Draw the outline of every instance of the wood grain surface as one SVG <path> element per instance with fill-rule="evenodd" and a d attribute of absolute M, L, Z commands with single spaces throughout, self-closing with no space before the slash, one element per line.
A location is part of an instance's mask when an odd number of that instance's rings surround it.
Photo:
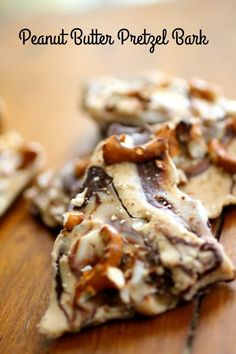
<path fill-rule="evenodd" d="M 192 1 L 188 0 L 142 7 L 105 10 L 87 14 L 66 16 L 50 16 L 38 18 L 8 19 L 0 16 L 0 93 L 6 104 L 6 128 L 16 129 L 28 140 L 37 140 L 45 147 L 48 157 L 46 166 L 57 166 L 73 155 L 83 154 L 93 145 L 97 138 L 97 128 L 79 108 L 83 82 L 88 78 L 104 74 L 127 74 L 156 68 L 185 77 L 199 76 L 222 85 L 229 96 L 236 98 L 235 80 L 236 74 L 236 23 L 235 18 L 236 2 L 232 0 L 222 1 Z M 108 354 L 236 354 L 236 282 L 215 286 L 208 294 L 199 297 L 190 303 L 153 319 L 117 322 L 86 330 L 77 335 L 67 335 L 58 340 L 49 340 L 38 334 L 37 325 L 47 305 L 51 278 L 50 255 L 55 236 L 29 216 L 25 201 L 20 197 L 7 213 L 1 221 L 0 243 L 0 354 L 84 353 Z M 152 32 L 157 33 L 163 28 L 183 27 L 186 32 L 193 33 L 202 28 L 207 35 L 210 41 L 208 46 L 177 46 L 172 44 L 158 49 L 155 54 L 149 54 L 147 47 L 129 46 L 125 48 L 120 46 L 104 47 L 78 47 L 70 45 L 63 47 L 22 46 L 18 39 L 19 29 L 29 27 L 34 33 L 58 33 L 63 27 L 67 30 L 78 27 L 88 30 L 94 26 L 107 33 L 114 33 L 124 26 L 139 34 L 145 27 Z M 220 239 L 236 265 L 236 209 L 232 208 L 226 211 L 224 224 Z"/>

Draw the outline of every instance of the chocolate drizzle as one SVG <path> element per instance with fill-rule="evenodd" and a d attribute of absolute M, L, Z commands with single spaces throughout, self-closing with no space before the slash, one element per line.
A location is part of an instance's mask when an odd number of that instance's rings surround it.
<path fill-rule="evenodd" d="M 137 165 L 138 171 L 143 189 L 148 202 L 155 207 L 160 208 L 164 208 L 173 210 L 174 208 L 172 204 L 165 198 L 163 196 L 162 189 L 162 185 L 167 178 L 165 170 L 162 170 L 157 167 L 155 161 L 151 161 L 149 162 Z"/>
<path fill-rule="evenodd" d="M 112 178 L 106 173 L 102 167 L 96 166 L 92 166 L 88 169 L 87 173 L 86 178 L 83 184 L 79 189 L 78 192 L 79 193 L 83 192 L 86 187 L 88 189 L 87 190 L 84 202 L 80 208 L 82 208 L 86 206 L 90 198 L 94 195 L 100 191 L 106 191 L 109 186 L 110 186 L 112 182 Z"/>
<path fill-rule="evenodd" d="M 63 294 L 65 291 L 63 287 L 62 279 L 60 269 L 60 260 L 63 256 L 64 254 L 63 250 L 59 250 L 59 253 L 56 262 L 55 262 L 57 271 L 56 269 L 55 281 L 56 285 L 55 284 L 55 289 L 58 305 L 61 310 L 64 314 L 68 322 L 68 324 L 70 323 L 70 319 L 68 314 L 67 312 L 61 303 L 61 298 Z"/>
<path fill-rule="evenodd" d="M 56 262 L 56 269 L 57 267 L 55 278 L 56 284 L 55 289 L 58 302 L 59 303 L 64 290 L 63 288 L 61 275 L 60 270 L 60 266 L 59 264 L 61 257 L 62 259 L 63 253 L 60 249 Z"/>
<path fill-rule="evenodd" d="M 201 277 L 213 271 L 219 267 L 222 262 L 222 257 L 217 249 L 211 243 L 207 242 L 201 246 L 200 251 L 205 252 L 203 251 L 210 252 L 213 254 L 213 257 L 211 257 L 212 262 L 204 265 L 205 270 L 203 274 L 201 274 Z"/>

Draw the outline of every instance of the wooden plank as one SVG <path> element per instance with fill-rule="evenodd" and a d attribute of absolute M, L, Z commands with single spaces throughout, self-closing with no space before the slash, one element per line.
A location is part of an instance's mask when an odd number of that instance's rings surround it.
<path fill-rule="evenodd" d="M 129 354 L 142 354 L 146 353 L 151 354 L 169 354 L 171 349 L 171 354 L 181 353 L 183 348 L 189 324 L 192 314 L 193 308 L 192 304 L 188 304 L 163 315 L 150 319 L 135 320 L 126 322 L 120 322 L 109 324 L 92 329 L 87 330 L 77 335 L 72 335 L 66 336 L 54 342 L 49 353 L 58 354 L 62 353 L 81 354 L 99 353 L 120 354 L 126 353 Z"/>
<path fill-rule="evenodd" d="M 50 254 L 53 241 L 53 237 L 41 226 L 34 222 L 27 212 L 25 202 L 20 198 L 16 204 L 12 207 L 4 218 L 1 225 L 0 242 L 1 242 L 0 253 L 0 352 L 5 354 L 18 353 L 35 353 L 38 347 L 43 354 L 47 341 L 38 335 L 36 327 L 39 320 L 48 300 L 48 288 L 51 276 L 50 268 Z"/>
<path fill-rule="evenodd" d="M 193 343 L 192 354 L 207 354 L 211 353 L 218 354 L 235 354 L 236 336 L 236 324 L 235 320 L 236 306 L 236 281 L 226 284 L 220 284 L 210 291 L 203 299 L 200 311 L 199 320 Z M 220 241 L 223 245 L 226 251 L 236 265 L 236 262 L 236 212 L 236 208 L 231 208 L 225 217 L 225 221 L 223 231 L 220 238 Z"/>

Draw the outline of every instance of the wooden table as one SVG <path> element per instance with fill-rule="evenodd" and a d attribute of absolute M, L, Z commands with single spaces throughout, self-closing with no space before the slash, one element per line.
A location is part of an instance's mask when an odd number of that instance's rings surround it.
<path fill-rule="evenodd" d="M 163 4 L 144 7 L 116 9 L 75 16 L 56 16 L 11 20 L 1 17 L 0 28 L 0 95 L 5 99 L 7 110 L 7 127 L 16 129 L 27 139 L 38 140 L 45 148 L 48 155 L 47 166 L 58 166 L 70 156 L 83 153 L 93 144 L 96 137 L 96 127 L 79 109 L 82 82 L 89 77 L 104 74 L 127 74 L 143 70 L 159 68 L 170 73 L 186 77 L 199 76 L 220 83 L 228 95 L 236 97 L 235 81 L 236 73 L 236 25 L 235 18 L 236 2 L 231 0 L 223 2 L 210 0 L 204 1 L 197 0 Z M 38 334 L 37 325 L 47 305 L 51 279 L 50 257 L 54 236 L 29 216 L 24 200 L 20 197 L 1 221 L 0 243 L 0 354 L 82 353 L 111 354 L 188 354 L 236 354 L 236 282 L 217 286 L 206 295 L 170 312 L 149 320 L 113 323 L 84 331 L 77 335 L 68 335 L 58 340 L 51 341 Z M 141 32 L 145 26 L 151 32 L 157 33 L 163 28 L 183 27 L 188 32 L 192 33 L 202 27 L 211 42 L 206 46 L 181 46 L 171 45 L 159 48 L 155 54 L 150 54 L 146 47 L 130 46 L 123 48 L 119 46 L 106 47 L 84 46 L 47 47 L 23 46 L 18 39 L 18 31 L 24 27 L 29 27 L 35 33 L 57 33 L 62 27 L 68 30 L 74 27 L 82 27 L 85 31 L 94 26 L 107 33 L 115 33 L 119 28 L 126 27 L 135 32 Z M 228 253 L 236 264 L 236 209 L 227 210 L 220 240 L 224 245 Z"/>

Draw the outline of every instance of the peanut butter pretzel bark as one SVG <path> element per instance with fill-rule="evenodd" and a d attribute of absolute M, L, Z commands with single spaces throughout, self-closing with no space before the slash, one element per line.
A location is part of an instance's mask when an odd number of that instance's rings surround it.
<path fill-rule="evenodd" d="M 134 78 L 122 79 L 111 77 L 105 77 L 95 80 L 89 82 L 85 90 L 83 102 L 84 107 L 99 124 L 104 130 L 111 122 L 117 122 L 128 125 L 142 125 L 146 123 L 152 124 L 169 121 L 175 121 L 183 118 L 198 117 L 205 121 L 221 120 L 229 116 L 236 116 L 236 101 L 229 100 L 222 95 L 221 89 L 217 86 L 200 79 L 194 79 L 187 81 L 176 77 L 172 77 L 160 72 L 152 72 L 141 75 L 139 75 Z"/>
<path fill-rule="evenodd" d="M 120 136 L 112 136 L 99 144 L 92 156 L 79 192 L 71 201 L 72 209 L 65 214 L 64 228 L 56 239 L 52 255 L 54 276 L 50 304 L 40 324 L 40 331 L 51 337 L 57 337 L 66 332 L 76 332 L 85 327 L 105 322 L 109 320 L 129 318 L 137 314 L 149 316 L 160 314 L 175 307 L 182 300 L 190 301 L 198 290 L 218 281 L 234 279 L 235 273 L 234 267 L 221 246 L 213 236 L 207 222 L 207 216 L 200 202 L 193 200 L 177 188 L 177 172 L 168 154 L 166 137 L 157 137 L 137 145 L 131 135 L 125 134 Z"/>
<path fill-rule="evenodd" d="M 15 132 L 10 131 L 0 135 L 0 217 L 4 213 L 18 195 L 26 186 L 38 171 L 42 163 L 42 149 L 37 143 L 28 143 L 24 142 L 20 135 Z"/>

